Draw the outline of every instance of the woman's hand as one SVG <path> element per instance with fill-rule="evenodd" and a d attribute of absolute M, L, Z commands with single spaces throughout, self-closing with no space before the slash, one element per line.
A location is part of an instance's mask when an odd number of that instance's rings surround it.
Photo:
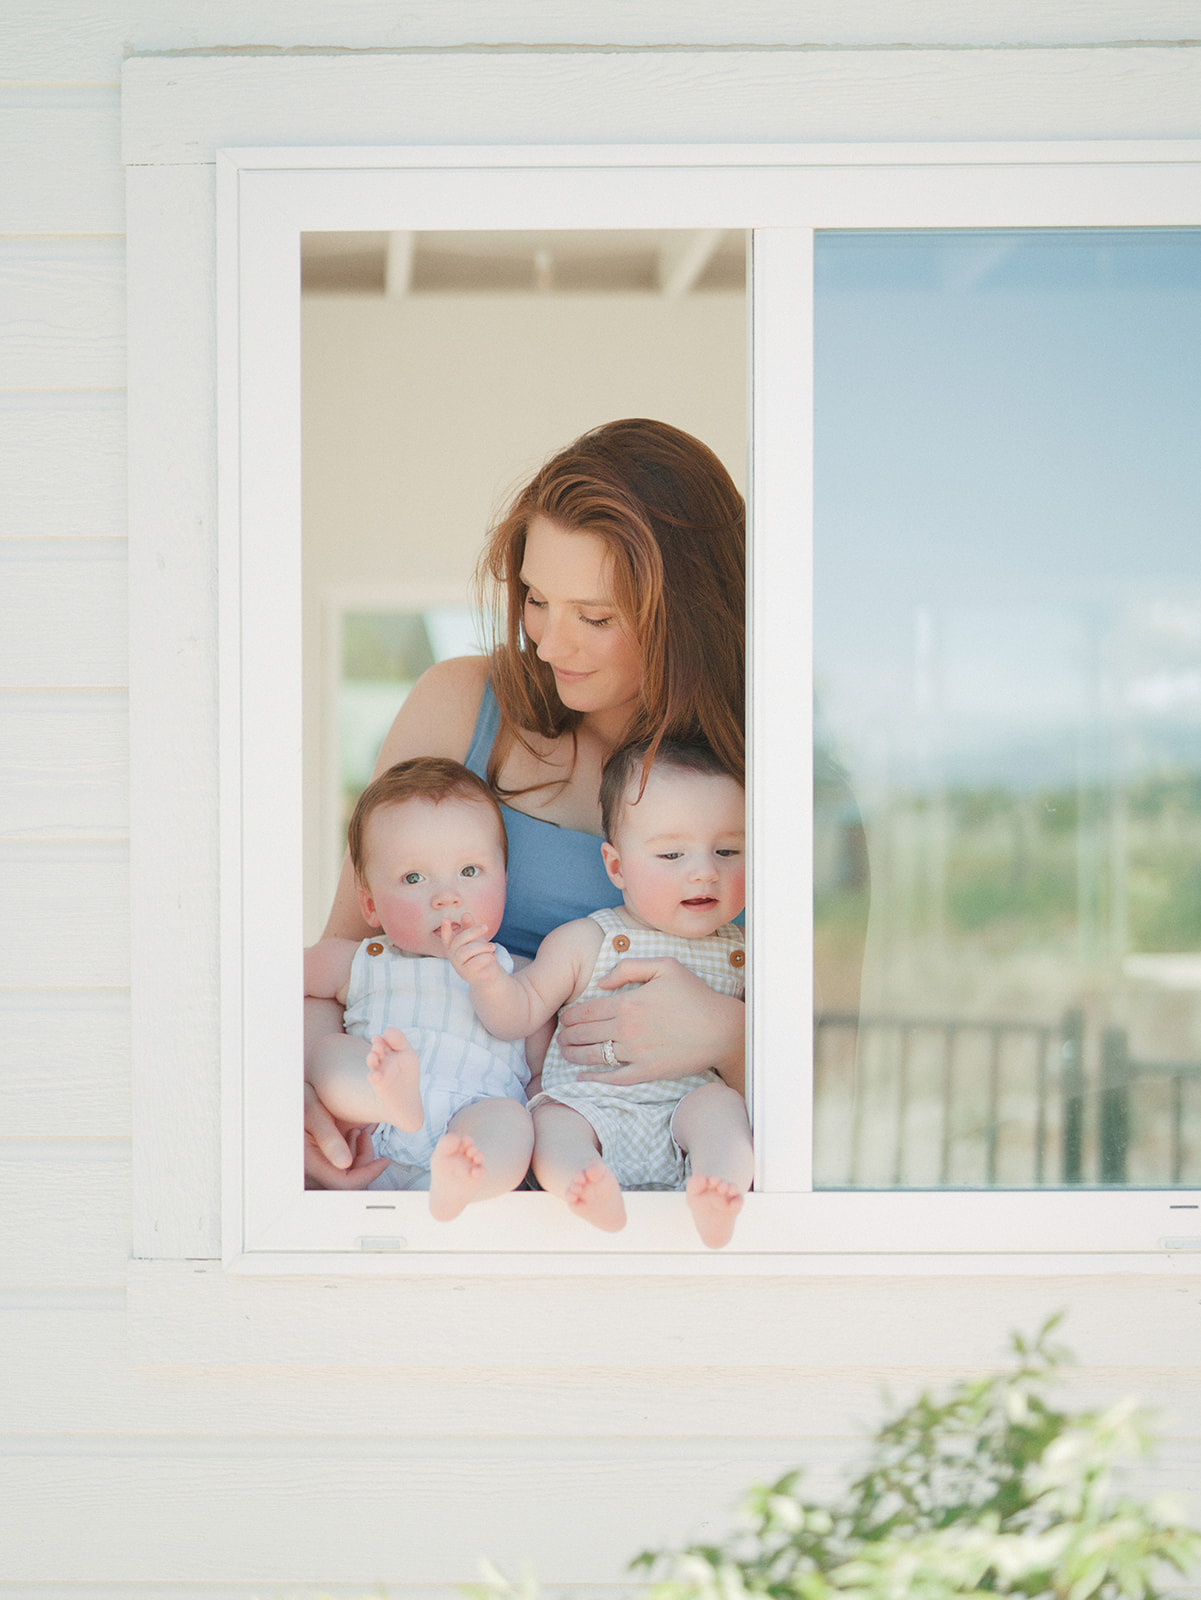
<path fill-rule="evenodd" d="M 389 1164 L 387 1158 L 374 1158 L 370 1137 L 362 1128 L 339 1126 L 307 1078 L 304 1084 L 304 1168 L 307 1187 L 325 1189 L 363 1189 L 383 1172 Z M 306 1058 L 324 1036 L 340 1033 L 343 1014 L 342 1006 L 334 1001 L 306 996 L 304 1007 Z"/>
<path fill-rule="evenodd" d="M 343 1133 L 307 1081 L 304 1086 L 305 1124 L 304 1165 L 307 1188 L 354 1190 L 364 1189 L 389 1166 L 388 1157 L 374 1157 L 370 1135 L 365 1128 L 352 1128 Z"/>
<path fill-rule="evenodd" d="M 583 1070 L 580 1081 L 604 1081 L 618 1086 L 685 1076 L 713 1067 L 730 1087 L 744 1092 L 745 1007 L 739 999 L 718 993 L 672 957 L 621 960 L 601 982 L 600 987 L 612 991 L 632 983 L 639 987 L 568 1007 L 561 1015 L 559 1037 L 566 1060 L 586 1070 L 604 1067 L 603 1045 L 610 1040 L 620 1068 L 616 1071 Z"/>

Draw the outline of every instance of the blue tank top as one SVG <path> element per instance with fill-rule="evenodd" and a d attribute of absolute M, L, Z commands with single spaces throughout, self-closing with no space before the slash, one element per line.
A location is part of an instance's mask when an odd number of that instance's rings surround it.
<path fill-rule="evenodd" d="M 496 939 L 512 953 L 533 956 L 544 936 L 557 926 L 602 908 L 620 905 L 622 897 L 605 872 L 599 837 L 542 820 L 502 804 L 501 808 L 508 837 L 508 892 L 504 917 Z M 487 765 L 500 724 L 500 708 L 489 681 L 485 686 L 465 765 L 486 781 Z"/>

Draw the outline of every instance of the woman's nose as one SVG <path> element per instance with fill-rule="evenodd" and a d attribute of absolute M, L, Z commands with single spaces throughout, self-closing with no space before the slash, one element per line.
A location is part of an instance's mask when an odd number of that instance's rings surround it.
<path fill-rule="evenodd" d="M 541 635 L 536 648 L 536 653 L 541 660 L 549 662 L 557 657 L 561 658 L 564 652 L 565 636 L 558 618 L 552 619 L 548 613 L 545 619 Z"/>

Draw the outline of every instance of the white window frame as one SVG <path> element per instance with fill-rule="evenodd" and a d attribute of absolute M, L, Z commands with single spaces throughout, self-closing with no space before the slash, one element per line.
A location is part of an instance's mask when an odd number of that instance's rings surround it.
<path fill-rule="evenodd" d="M 1201 1246 L 1200 1194 L 1175 1191 L 812 1192 L 808 1132 L 811 1115 L 811 933 L 794 914 L 811 900 L 805 842 L 811 838 L 810 718 L 812 237 L 820 229 L 1201 226 L 1201 144 L 1178 142 L 966 146 L 546 147 L 231 150 L 218 153 L 220 527 L 223 1260 L 235 1272 L 348 1271 L 358 1273 L 739 1272 L 862 1271 L 971 1258 L 1022 1271 L 1168 1270 L 1175 1251 Z M 431 1222 L 422 1195 L 305 1193 L 299 1189 L 300 942 L 300 810 L 300 780 L 299 233 L 323 230 L 579 226 L 753 229 L 751 372 L 751 864 L 749 1042 L 757 1176 L 733 1245 L 716 1257 L 695 1240 L 680 1196 L 629 1195 L 629 1227 L 614 1237 L 583 1229 L 550 1196 L 513 1194 L 471 1211 L 451 1226 Z M 791 876 L 770 868 L 784 858 L 798 864 Z M 792 742 L 765 735 L 793 726 Z"/>

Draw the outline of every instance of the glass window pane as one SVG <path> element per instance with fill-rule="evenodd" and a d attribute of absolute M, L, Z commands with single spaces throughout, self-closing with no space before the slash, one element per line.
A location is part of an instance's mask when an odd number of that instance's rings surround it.
<path fill-rule="evenodd" d="M 383 741 L 400 707 L 418 677 L 432 664 L 460 655 L 482 653 L 474 612 L 466 603 L 427 608 L 422 611 L 346 611 L 341 617 L 341 669 L 338 690 L 338 721 L 341 799 L 340 843 L 359 795 L 370 779 Z"/>
<path fill-rule="evenodd" d="M 815 562 L 817 1063 L 815 1171 L 819 1187 L 1017 1187 L 1114 1184 L 1166 1186 L 1201 1183 L 1201 233 L 1196 230 L 827 234 L 817 237 Z"/>

